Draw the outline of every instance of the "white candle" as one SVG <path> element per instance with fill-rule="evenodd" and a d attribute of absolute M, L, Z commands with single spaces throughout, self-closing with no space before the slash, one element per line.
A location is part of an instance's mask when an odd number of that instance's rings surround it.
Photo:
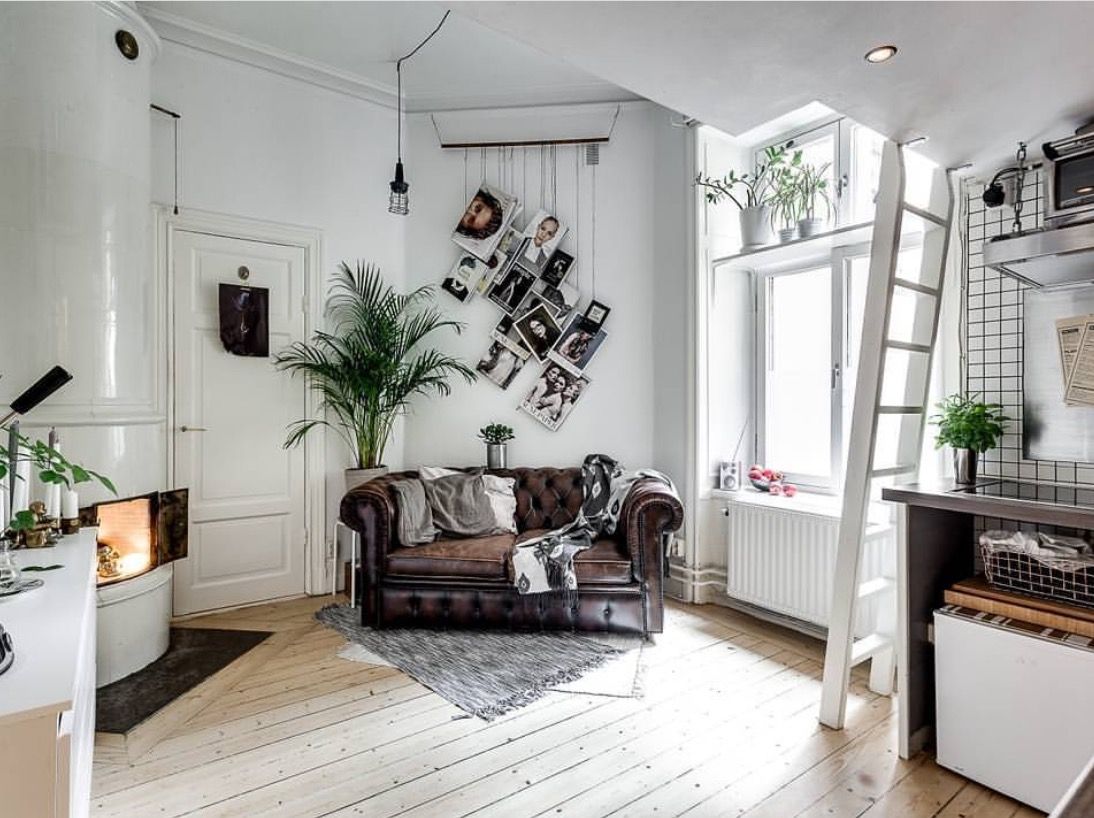
<path fill-rule="evenodd" d="M 30 464 L 29 460 L 20 459 L 16 468 L 16 474 L 14 486 L 14 497 L 11 510 L 11 514 L 13 515 L 20 511 L 28 509 L 29 503 L 29 494 Z"/>
<path fill-rule="evenodd" d="M 62 490 L 60 484 L 51 484 L 47 486 L 46 501 L 46 516 L 52 518 L 58 518 L 61 511 L 61 496 Z"/>
<path fill-rule="evenodd" d="M 78 496 L 77 491 L 69 489 L 64 492 L 62 503 L 62 518 L 67 519 L 74 519 L 79 517 Z"/>

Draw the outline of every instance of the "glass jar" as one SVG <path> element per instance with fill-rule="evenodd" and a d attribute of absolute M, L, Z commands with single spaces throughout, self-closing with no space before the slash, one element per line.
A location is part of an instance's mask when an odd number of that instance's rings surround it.
<path fill-rule="evenodd" d="M 0 540 L 0 591 L 10 591 L 20 583 L 21 573 L 15 561 L 14 554 L 12 553 L 10 540 Z"/>

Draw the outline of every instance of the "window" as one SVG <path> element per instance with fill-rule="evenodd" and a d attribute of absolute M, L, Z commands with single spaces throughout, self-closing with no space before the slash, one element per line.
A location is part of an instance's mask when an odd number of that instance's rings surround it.
<path fill-rule="evenodd" d="M 757 452 L 759 461 L 785 471 L 788 480 L 809 487 L 832 490 L 840 487 L 846 450 L 845 429 L 849 428 L 857 353 L 869 258 L 867 246 L 836 251 L 829 259 L 780 271 L 755 274 L 758 298 L 757 345 Z"/>

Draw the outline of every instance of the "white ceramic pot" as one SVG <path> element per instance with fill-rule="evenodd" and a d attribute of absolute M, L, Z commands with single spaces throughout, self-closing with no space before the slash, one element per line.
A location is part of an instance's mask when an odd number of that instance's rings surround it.
<path fill-rule="evenodd" d="M 792 241 L 797 238 L 797 227 L 790 227 L 788 228 L 783 228 L 778 231 L 779 239 L 780 243 L 784 243 Z"/>
<path fill-rule="evenodd" d="M 367 482 L 383 475 L 387 474 L 389 470 L 387 466 L 381 466 L 371 469 L 345 469 L 345 486 L 347 492 Z"/>
<path fill-rule="evenodd" d="M 766 204 L 742 209 L 739 214 L 742 240 L 742 249 L 751 249 L 763 246 L 771 243 L 773 239 L 770 222 L 770 208 Z"/>
<path fill-rule="evenodd" d="M 817 218 L 799 220 L 798 225 L 798 233 L 801 238 L 805 238 L 813 236 L 823 232 L 826 225 L 826 220 Z"/>

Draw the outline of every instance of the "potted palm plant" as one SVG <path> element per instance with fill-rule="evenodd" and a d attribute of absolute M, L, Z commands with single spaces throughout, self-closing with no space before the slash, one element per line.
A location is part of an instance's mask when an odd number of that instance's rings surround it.
<path fill-rule="evenodd" d="M 740 210 L 740 220 L 743 249 L 751 249 L 771 243 L 771 201 L 774 190 L 776 172 L 784 162 L 786 153 L 792 143 L 779 146 L 771 146 L 765 149 L 763 159 L 753 173 L 738 174 L 732 170 L 721 178 L 700 174 L 696 177 L 695 184 L 706 189 L 706 200 L 714 205 L 726 200 L 732 201 Z"/>
<path fill-rule="evenodd" d="M 831 163 L 826 163 L 820 166 L 806 164 L 801 166 L 796 173 L 796 181 L 799 192 L 801 213 L 798 223 L 799 237 L 806 238 L 822 232 L 831 214 L 831 201 L 829 195 L 827 173 Z M 825 206 L 825 218 L 817 217 L 819 202 Z"/>
<path fill-rule="evenodd" d="M 346 491 L 388 471 L 381 461 L 395 420 L 408 409 L 413 397 L 426 394 L 449 395 L 449 378 L 454 375 L 472 383 L 477 375 L 461 360 L 425 346 L 426 339 L 447 327 L 460 334 L 464 325 L 444 318 L 435 307 L 426 305 L 432 298 L 432 287 L 425 286 L 403 296 L 384 282 L 378 268 L 358 262 L 355 271 L 343 261 L 333 283 L 326 308 L 331 331 L 317 331 L 310 342 L 296 342 L 274 357 L 277 367 L 292 374 L 305 376 L 320 398 L 321 417 L 302 419 L 291 424 L 285 446 L 298 445 L 312 429 L 321 426 L 334 429 L 350 448 L 355 465 L 346 471 Z"/>
<path fill-rule="evenodd" d="M 1011 419 L 1001 413 L 1002 404 L 977 402 L 974 396 L 968 397 L 955 393 L 936 405 L 939 413 L 931 417 L 931 423 L 937 426 L 936 449 L 948 444 L 953 448 L 955 480 L 958 484 L 972 484 L 976 482 L 978 454 L 995 447 L 1005 431 L 1005 423 Z"/>

